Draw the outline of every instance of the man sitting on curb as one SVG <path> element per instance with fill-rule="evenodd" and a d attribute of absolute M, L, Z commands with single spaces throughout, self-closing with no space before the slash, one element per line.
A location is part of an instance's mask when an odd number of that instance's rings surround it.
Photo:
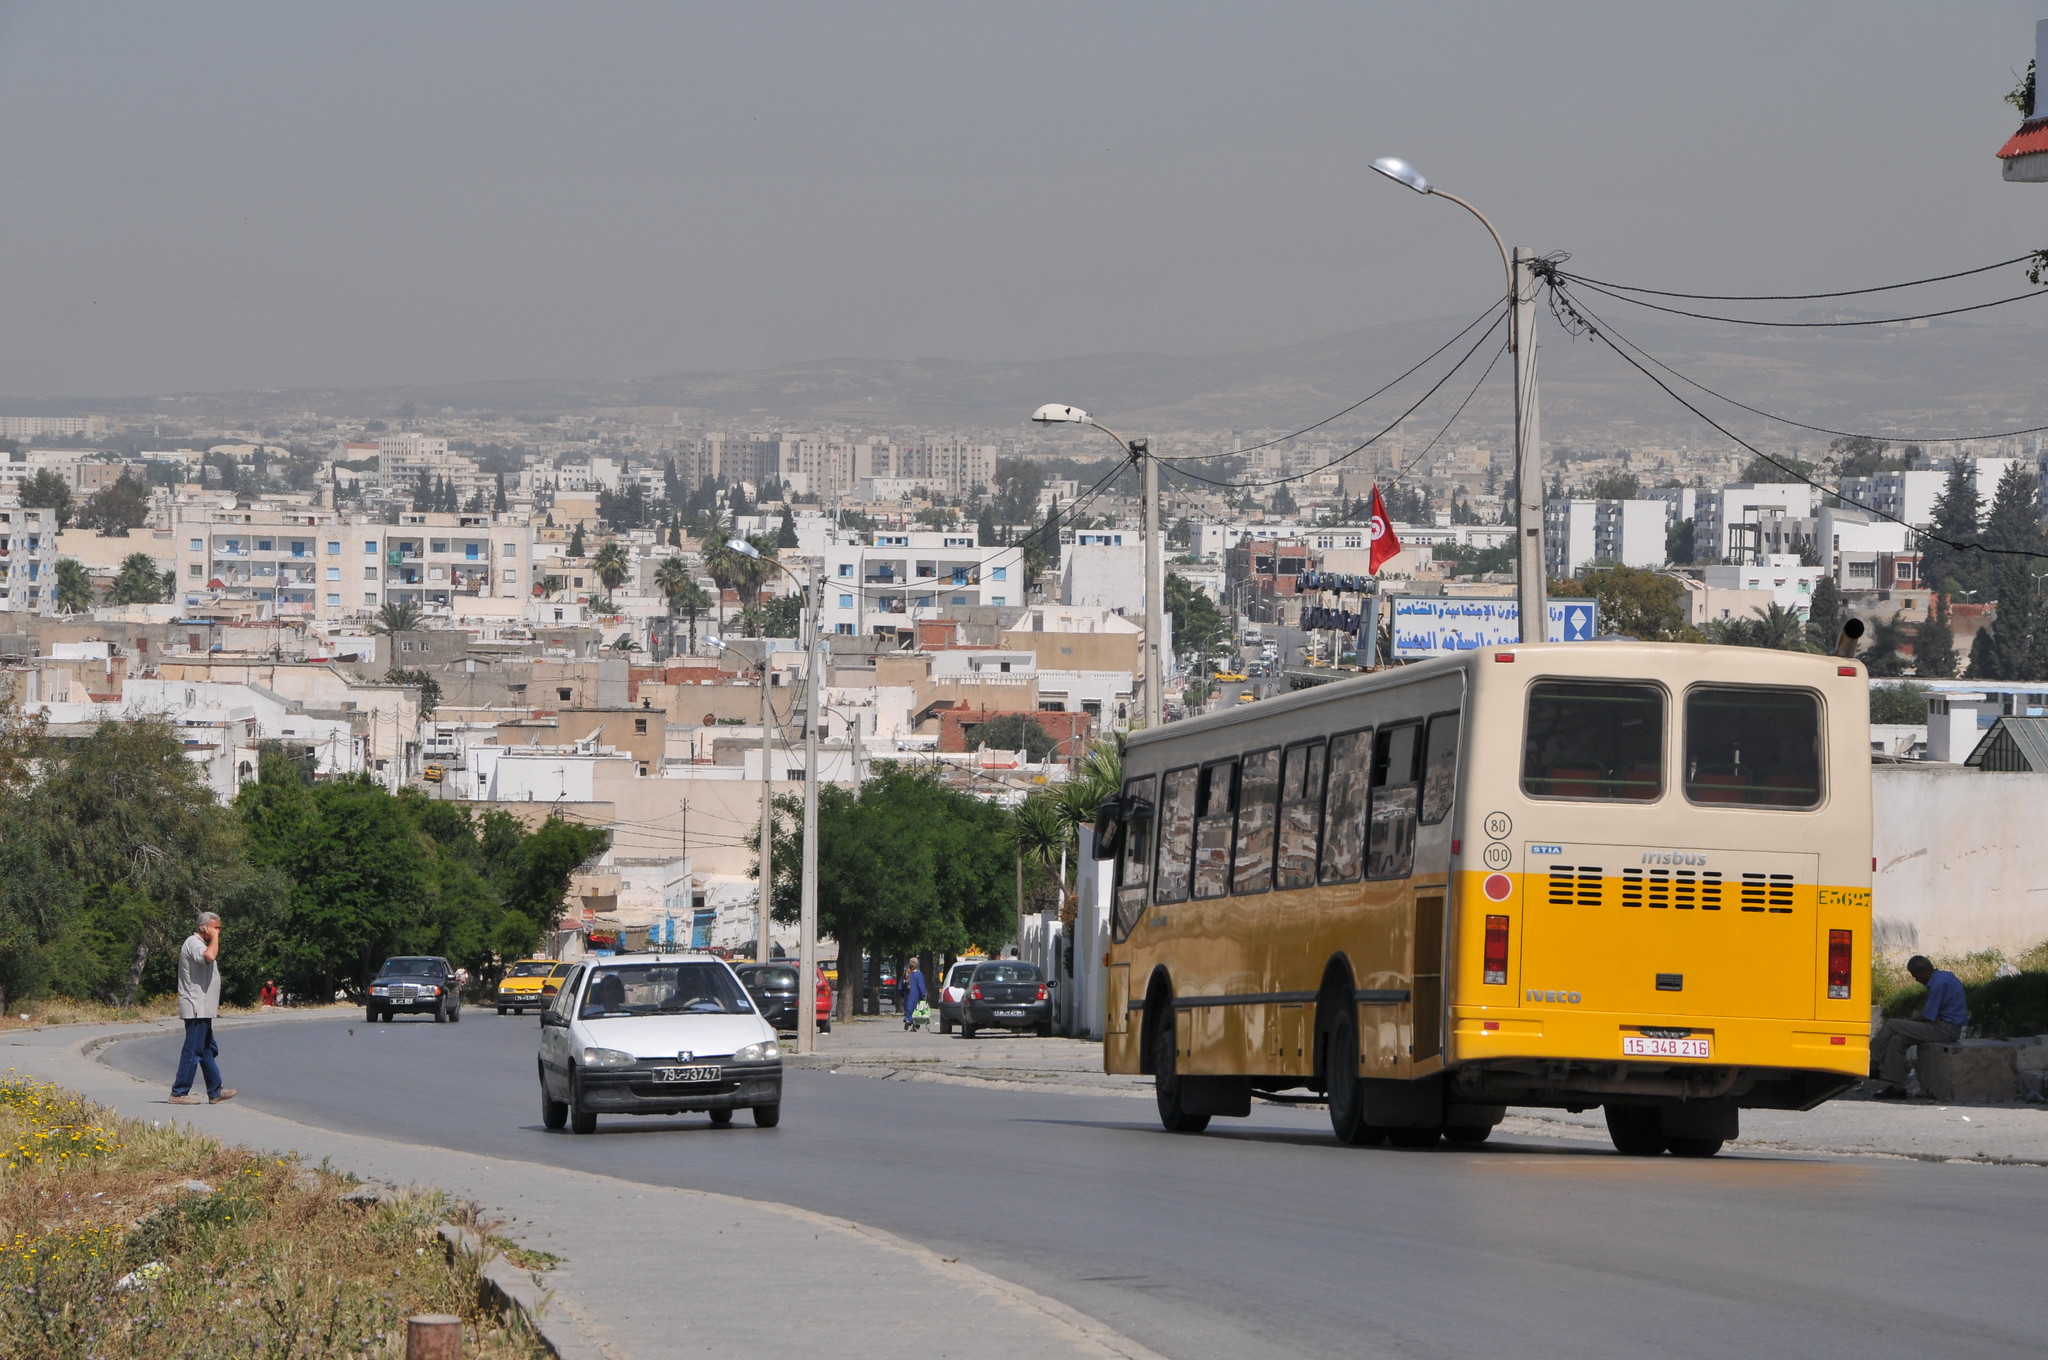
<path fill-rule="evenodd" d="M 1873 1094 L 1879 1099 L 1903 1099 L 1908 1097 L 1906 1051 L 1922 1043 L 1954 1043 L 1969 1019 L 1962 984 L 1950 970 L 1936 970 L 1925 956 L 1916 955 L 1907 962 L 1908 973 L 1927 990 L 1922 1007 L 1911 1019 L 1886 1020 L 1871 1037 L 1871 1077 L 1879 1084 Z"/>

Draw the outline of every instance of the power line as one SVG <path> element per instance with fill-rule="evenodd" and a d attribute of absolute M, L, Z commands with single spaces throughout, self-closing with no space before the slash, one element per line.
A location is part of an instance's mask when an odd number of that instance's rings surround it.
<path fill-rule="evenodd" d="M 1503 311 L 1456 363 L 1397 418 L 1372 436 L 1326 463 L 1302 472 L 1274 478 L 1242 482 L 1222 481 L 1191 472 L 1164 458 L 1158 460 L 1163 466 L 1170 467 L 1195 480 L 1230 489 L 1243 489 L 1277 485 L 1302 480 L 1333 467 L 1374 444 L 1398 427 L 1428 401 L 1454 376 L 1463 368 L 1501 325 L 1507 314 Z"/>
<path fill-rule="evenodd" d="M 1559 299 L 1568 319 L 1566 324 L 1607 344 L 1610 349 L 1678 403 L 1734 443 L 1788 475 L 1793 480 L 1907 528 L 1916 538 L 1940 544 L 1960 553 L 1973 551 L 1996 555 L 2048 559 L 2048 552 L 1989 546 L 1980 541 L 1960 542 L 1937 534 L 1878 507 L 1865 505 L 1756 447 L 1700 409 L 1603 332 L 1604 322 L 1570 295 L 1564 286 L 1552 279 L 1553 296 Z"/>
<path fill-rule="evenodd" d="M 1891 325 L 1969 313 L 2048 295 L 2048 287 L 1987 302 L 1915 314 L 1871 319 L 1820 321 L 1777 321 L 1712 314 L 1666 306 L 1576 279 L 1579 284 L 1616 300 L 1664 313 L 1709 321 L 1766 328 L 1806 329 L 1847 328 Z"/>
<path fill-rule="evenodd" d="M 1691 293 L 1656 289 L 1593 279 L 1582 275 L 1559 272 L 1559 276 L 1571 282 L 1590 286 L 1679 299 L 1711 301 L 1806 301 L 1858 296 L 1950 281 L 2032 261 L 2038 257 L 2035 251 L 2018 257 L 1947 274 L 1869 287 L 1828 292 L 1784 295 L 1730 295 Z"/>
<path fill-rule="evenodd" d="M 1475 327 L 1506 306 L 1505 298 L 1490 307 L 1422 360 L 1372 393 L 1321 421 L 1294 432 L 1265 442 L 1226 452 L 1186 456 L 1184 461 L 1202 461 L 1243 455 L 1288 442 L 1331 423 L 1386 393 L 1432 361 L 1468 334 Z"/>
<path fill-rule="evenodd" d="M 1424 460 L 1460 417 L 1497 365 L 1499 358 L 1509 351 L 1507 344 L 1504 340 L 1501 348 L 1496 352 L 1472 388 L 1430 442 L 1417 456 L 1393 474 L 1389 483 L 1397 483 Z"/>

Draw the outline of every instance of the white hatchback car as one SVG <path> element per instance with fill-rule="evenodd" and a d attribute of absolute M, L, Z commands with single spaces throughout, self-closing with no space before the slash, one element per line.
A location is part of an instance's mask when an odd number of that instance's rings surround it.
<path fill-rule="evenodd" d="M 760 1015 L 732 969 L 718 957 L 702 954 L 635 954 L 589 959 L 577 964 L 542 1017 L 538 1064 L 544 1126 L 593 1133 L 598 1114 L 665 1115 L 707 1111 L 714 1125 L 729 1125 L 736 1109 L 749 1108 L 758 1127 L 773 1127 L 779 1122 L 783 1063 L 774 1028 Z"/>

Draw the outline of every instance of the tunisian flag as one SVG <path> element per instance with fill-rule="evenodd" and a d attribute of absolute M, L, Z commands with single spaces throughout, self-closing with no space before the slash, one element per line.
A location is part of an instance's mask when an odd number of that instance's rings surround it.
<path fill-rule="evenodd" d="M 1402 552 L 1402 546 L 1394 531 L 1376 482 L 1372 494 L 1369 536 L 1370 541 L 1368 565 L 1370 573 L 1376 575 L 1384 563 Z"/>

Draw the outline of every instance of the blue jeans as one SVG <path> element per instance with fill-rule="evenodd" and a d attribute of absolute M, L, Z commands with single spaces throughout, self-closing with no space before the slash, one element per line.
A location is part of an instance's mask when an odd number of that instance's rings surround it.
<path fill-rule="evenodd" d="M 218 1052 L 210 1018 L 184 1020 L 185 1030 L 184 1042 L 171 1095 L 183 1096 L 191 1090 L 196 1070 L 204 1075 L 209 1097 L 216 1097 L 222 1088 L 222 1079 L 215 1060 Z"/>

